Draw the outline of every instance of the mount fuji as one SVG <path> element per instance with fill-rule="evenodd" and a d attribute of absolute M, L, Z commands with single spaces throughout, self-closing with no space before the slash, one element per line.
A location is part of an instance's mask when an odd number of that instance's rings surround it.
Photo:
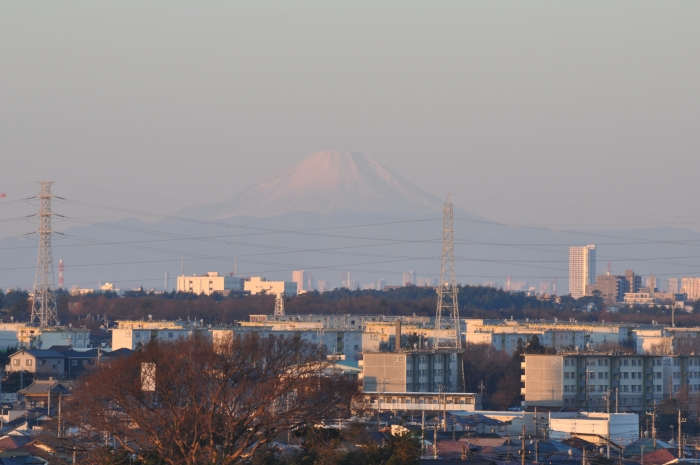
<path fill-rule="evenodd" d="M 242 216 L 269 217 L 292 212 L 301 212 L 328 215 L 340 213 L 388 214 L 403 215 L 408 214 L 417 216 L 442 213 L 443 201 L 419 188 L 370 157 L 360 153 L 344 153 L 332 151 L 324 151 L 315 153 L 279 172 L 244 189 L 237 194 L 217 204 L 184 209 L 182 215 L 218 220 Z"/>

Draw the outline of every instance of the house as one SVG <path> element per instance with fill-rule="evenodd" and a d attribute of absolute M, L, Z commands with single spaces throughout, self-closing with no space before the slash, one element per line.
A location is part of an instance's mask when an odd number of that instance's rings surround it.
<path fill-rule="evenodd" d="M 63 354 L 51 349 L 46 350 L 38 349 L 22 349 L 10 356 L 10 363 L 5 368 L 7 372 L 19 372 L 23 371 L 27 372 L 34 373 L 37 378 L 60 377 L 64 376 L 65 363 Z"/>
<path fill-rule="evenodd" d="M 84 350 L 77 350 L 68 346 L 54 346 L 49 350 L 54 350 L 60 353 L 65 359 L 65 370 L 64 377 L 67 379 L 75 379 L 81 376 L 91 367 L 96 366 L 102 363 L 106 363 L 118 357 L 132 354 L 133 351 L 126 349 L 120 349 L 113 351 L 105 351 L 100 348 Z"/>
<path fill-rule="evenodd" d="M 36 407 L 46 407 L 50 409 L 52 405 L 57 407 L 60 395 L 68 395 L 72 392 L 56 380 L 51 379 L 47 380 L 36 380 L 28 387 L 19 391 L 18 394 L 24 398 L 24 401 Z M 48 405 L 43 404 L 48 401 Z"/>

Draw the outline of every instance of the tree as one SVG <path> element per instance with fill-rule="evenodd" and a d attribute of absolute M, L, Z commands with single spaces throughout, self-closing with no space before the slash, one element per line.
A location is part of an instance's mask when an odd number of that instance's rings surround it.
<path fill-rule="evenodd" d="M 210 463 L 230 464 L 263 448 L 281 432 L 329 419 L 348 416 L 351 400 L 357 392 L 357 383 L 328 371 L 324 355 L 318 347 L 294 338 L 263 338 L 254 335 L 243 337 L 223 337 L 213 340 L 197 337 L 169 342 L 151 342 L 138 352 L 99 367 L 74 388 L 74 395 L 67 405 L 66 426 L 76 433 L 63 440 L 66 448 L 80 448 L 83 464 L 101 463 L 95 453 L 107 434 L 114 439 L 117 449 L 134 453 L 149 451 L 170 465 Z"/>

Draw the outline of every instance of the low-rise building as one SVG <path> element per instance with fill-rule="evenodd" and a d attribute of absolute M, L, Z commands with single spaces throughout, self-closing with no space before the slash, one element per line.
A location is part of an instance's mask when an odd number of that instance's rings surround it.
<path fill-rule="evenodd" d="M 365 392 L 360 398 L 363 408 L 367 410 L 418 412 L 422 411 L 439 412 L 445 411 L 456 412 L 473 412 L 481 408 L 481 395 L 472 393 L 458 393 L 448 392 L 444 393 L 430 392 Z"/>
<path fill-rule="evenodd" d="M 248 292 L 252 295 L 262 294 L 275 295 L 280 294 L 286 297 L 291 297 L 297 295 L 297 283 L 284 281 L 269 281 L 262 277 L 252 277 L 248 278 L 245 278 L 243 285 L 244 285 L 244 291 Z"/>
<path fill-rule="evenodd" d="M 243 292 L 243 279 L 239 277 L 226 275 L 220 277 L 218 272 L 208 272 L 201 276 L 194 275 L 188 276 L 182 275 L 177 278 L 177 291 L 189 293 L 210 295 L 216 292 L 218 293 Z"/>
<path fill-rule="evenodd" d="M 112 350 L 124 349 L 135 350 L 139 350 L 153 340 L 171 341 L 191 337 L 196 334 L 209 338 L 209 329 L 200 326 L 199 327 L 185 328 L 170 327 L 164 328 L 139 329 L 131 328 L 116 328 L 112 329 Z"/>

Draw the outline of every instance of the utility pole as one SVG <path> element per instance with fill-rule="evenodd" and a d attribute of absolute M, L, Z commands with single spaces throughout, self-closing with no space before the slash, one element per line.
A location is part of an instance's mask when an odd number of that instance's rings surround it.
<path fill-rule="evenodd" d="M 57 431 L 57 437 L 61 439 L 61 404 L 62 396 L 60 393 L 59 395 L 58 412 Z"/>
<path fill-rule="evenodd" d="M 437 443 L 438 441 L 438 423 L 436 422 L 434 426 L 434 436 L 433 451 L 434 459 L 436 459 L 437 461 L 438 455 Z"/>
<path fill-rule="evenodd" d="M 654 450 L 656 451 L 657 449 L 657 437 L 656 433 L 655 422 L 656 400 L 654 400 L 652 415 L 652 433 Z"/>
<path fill-rule="evenodd" d="M 422 415 L 421 442 L 421 451 L 422 457 L 425 453 L 425 410 L 422 410 Z"/>
<path fill-rule="evenodd" d="M 678 459 L 679 461 L 683 460 L 682 439 L 681 428 L 682 422 L 686 421 L 681 416 L 681 410 L 679 407 L 678 414 Z"/>
<path fill-rule="evenodd" d="M 521 465 L 525 465 L 526 461 L 526 454 L 525 433 L 525 416 L 523 412 L 522 422 L 521 443 Z"/>

